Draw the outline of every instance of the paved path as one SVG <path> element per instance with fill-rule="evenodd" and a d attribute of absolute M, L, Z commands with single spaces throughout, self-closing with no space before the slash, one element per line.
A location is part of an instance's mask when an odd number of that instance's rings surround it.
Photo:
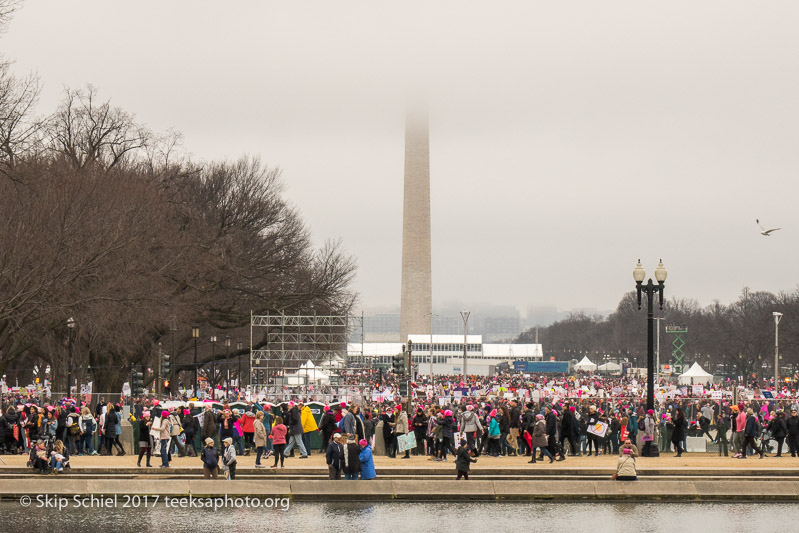
<path fill-rule="evenodd" d="M 656 458 L 638 458 L 637 463 L 639 469 L 657 468 L 748 469 L 796 469 L 799 476 L 799 458 L 792 458 L 788 455 L 779 458 L 770 456 L 761 460 L 756 456 L 743 460 L 709 454 L 685 454 L 679 459 L 670 454 Z M 495 458 L 483 456 L 470 468 L 477 472 L 484 469 L 514 469 L 543 472 L 589 468 L 615 468 L 618 458 L 611 455 L 595 457 L 571 457 L 564 461 L 550 464 L 548 460 L 534 464 L 528 464 L 529 457 L 507 457 Z M 406 460 L 376 456 L 375 461 L 376 467 L 427 469 L 454 472 L 455 468 L 451 456 L 449 462 L 438 462 L 428 461 L 423 457 L 412 457 Z M 99 467 L 136 467 L 137 456 L 126 455 L 121 457 L 93 456 L 75 456 L 71 458 L 72 469 Z M 295 469 L 326 470 L 324 455 L 314 454 L 307 459 L 285 458 L 285 468 Z M 25 467 L 27 456 L 18 456 L 0 455 L 7 465 L 0 464 L 0 474 L 5 466 Z M 191 468 L 199 465 L 199 459 L 190 457 L 179 458 L 175 455 L 171 466 L 181 468 Z M 255 467 L 255 455 L 238 457 L 238 469 Z M 155 469 L 160 463 L 160 458 L 154 456 L 151 461 Z M 273 458 L 262 460 L 262 464 L 269 466 L 273 465 Z"/>

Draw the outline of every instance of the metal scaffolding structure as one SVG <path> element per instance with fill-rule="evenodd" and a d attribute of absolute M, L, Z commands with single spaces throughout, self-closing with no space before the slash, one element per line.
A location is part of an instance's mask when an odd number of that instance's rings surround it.
<path fill-rule="evenodd" d="M 333 369 L 337 366 L 344 368 L 355 366 L 363 362 L 363 316 L 341 315 L 295 315 L 277 314 L 257 315 L 251 314 L 250 357 L 250 383 L 257 390 L 267 387 L 283 386 L 291 388 L 307 385 L 309 381 L 314 381 L 315 375 L 306 375 L 303 383 L 297 375 L 303 364 L 310 360 L 315 367 L 321 366 L 326 369 Z M 266 328 L 266 346 L 260 349 L 254 349 L 255 328 Z M 357 331 L 361 346 L 360 354 L 348 357 L 348 344 Z"/>

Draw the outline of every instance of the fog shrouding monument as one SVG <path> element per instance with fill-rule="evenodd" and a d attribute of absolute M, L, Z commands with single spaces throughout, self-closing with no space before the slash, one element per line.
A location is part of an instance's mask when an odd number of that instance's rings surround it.
<path fill-rule="evenodd" d="M 432 307 L 431 248 L 430 187 L 429 162 L 429 142 L 428 119 L 426 110 L 415 110 L 406 113 L 404 176 L 401 305 L 400 334 L 402 343 L 406 342 L 409 334 L 430 334 Z"/>

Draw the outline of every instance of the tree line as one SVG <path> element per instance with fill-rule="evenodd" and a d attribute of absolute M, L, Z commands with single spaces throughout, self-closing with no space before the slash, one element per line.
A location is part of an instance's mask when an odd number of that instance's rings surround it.
<path fill-rule="evenodd" d="M 184 153 L 177 132 L 153 133 L 133 115 L 99 96 L 95 88 L 66 89 L 59 107 L 45 117 L 34 112 L 41 85 L 35 76 L 16 77 L 8 62 L 0 62 L 0 211 L 5 218 L 0 228 L 0 371 L 27 384 L 35 368 L 51 367 L 55 391 L 66 391 L 68 317 L 75 317 L 73 373 L 82 382 L 93 379 L 96 391 L 119 391 L 131 363 L 154 367 L 159 344 L 173 356 L 174 372 L 193 369 L 192 325 L 200 326 L 199 361 L 206 364 L 211 357 L 210 335 L 233 338 L 232 358 L 249 353 L 250 313 L 288 313 L 347 314 L 356 298 L 351 287 L 357 264 L 336 241 L 315 248 L 300 213 L 286 200 L 281 169 L 267 165 L 254 156 L 231 161 L 198 162 Z M 0 0 L 0 30 L 4 26 L 17 2 Z M 268 342 L 268 331 L 253 339 L 256 348 Z M 224 359 L 225 349 L 216 349 L 216 359 Z M 237 341 L 245 341 L 246 348 L 236 351 Z"/>
<path fill-rule="evenodd" d="M 666 325 L 686 325 L 688 332 L 682 335 L 684 342 L 685 362 L 699 361 L 708 371 L 733 376 L 773 376 L 775 335 L 774 312 L 784 313 L 779 328 L 781 376 L 793 375 L 799 363 L 799 291 L 774 293 L 744 288 L 736 300 L 727 305 L 717 302 L 703 308 L 696 300 L 675 298 L 665 300 L 663 312 L 656 312 L 656 316 L 663 317 L 660 334 L 661 364 L 669 364 L 672 354 L 674 335 L 665 333 Z M 559 357 L 579 358 L 586 354 L 594 363 L 603 364 L 606 354 L 613 361 L 620 359 L 638 360 L 645 367 L 647 349 L 645 295 L 642 310 L 638 310 L 636 292 L 631 292 L 624 295 L 614 312 L 607 317 L 574 313 L 539 330 L 539 342 L 543 345 L 545 354 Z M 536 333 L 534 328 L 521 333 L 516 341 L 526 343 L 534 342 Z"/>

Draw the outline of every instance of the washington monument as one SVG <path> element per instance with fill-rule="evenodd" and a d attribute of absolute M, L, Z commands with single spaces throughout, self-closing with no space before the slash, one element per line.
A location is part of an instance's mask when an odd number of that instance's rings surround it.
<path fill-rule="evenodd" d="M 431 248 L 430 198 L 429 152 L 429 139 L 427 109 L 408 112 L 406 119 L 405 144 L 402 262 L 401 305 L 401 321 L 400 328 L 401 342 L 407 342 L 409 334 L 430 334 L 432 313 Z"/>

